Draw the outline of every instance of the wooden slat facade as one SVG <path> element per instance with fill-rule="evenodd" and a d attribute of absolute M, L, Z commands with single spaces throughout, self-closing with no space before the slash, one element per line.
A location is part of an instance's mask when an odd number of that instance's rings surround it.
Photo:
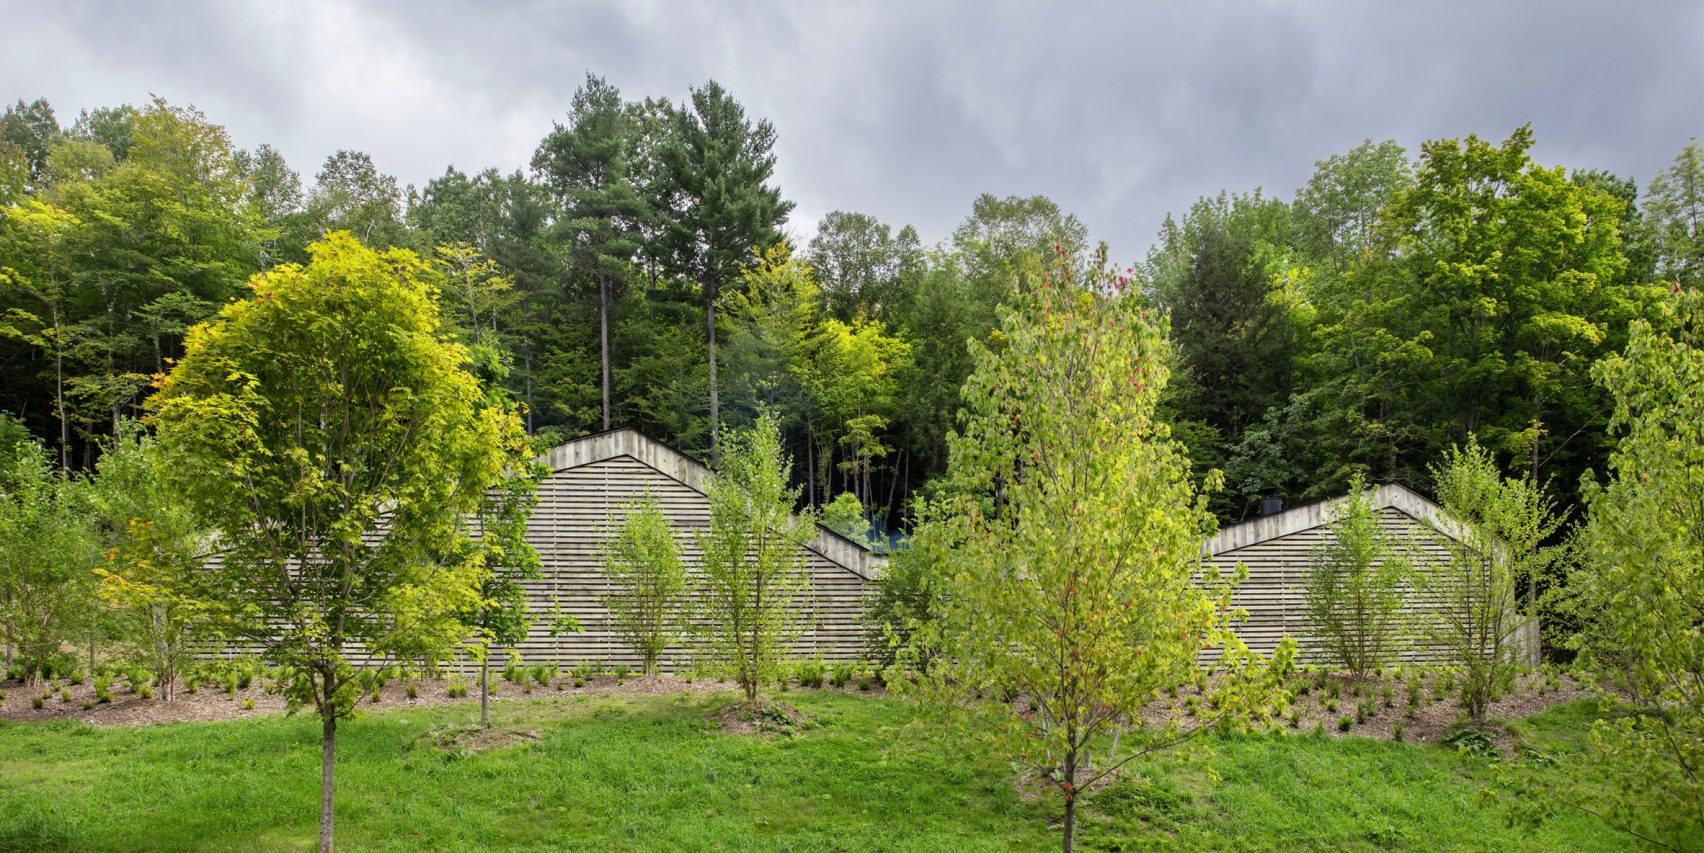
<path fill-rule="evenodd" d="M 565 668 L 584 662 L 612 668 L 625 664 L 637 671 L 641 659 L 616 638 L 601 600 L 612 590 L 601 557 L 629 506 L 649 493 L 655 497 L 676 535 L 689 576 L 695 574 L 701 559 L 693 533 L 709 529 L 709 502 L 704 490 L 710 473 L 704 465 L 629 428 L 568 441 L 549 450 L 542 460 L 552 469 L 539 486 L 537 505 L 528 524 L 527 538 L 540 557 L 543 578 L 522 582 L 534 620 L 528 637 L 516 647 L 522 665 L 556 664 Z M 794 646 L 794 657 L 834 662 L 863 660 L 866 642 L 863 618 L 884 558 L 820 526 L 816 539 L 801 549 L 810 589 L 806 603 L 807 627 Z M 551 637 L 551 620 L 557 609 L 579 621 L 582 632 Z M 691 665 L 688 647 L 669 648 L 658 665 L 666 672 Z M 234 642 L 213 654 L 221 658 L 259 652 L 257 645 Z M 465 659 L 449 662 L 450 669 L 471 669 L 475 664 Z M 351 660 L 365 660 L 358 648 L 349 650 Z"/>
<path fill-rule="evenodd" d="M 1223 529 L 1203 547 L 1210 565 L 1229 575 L 1240 561 L 1247 569 L 1248 577 L 1234 592 L 1233 605 L 1248 611 L 1247 620 L 1233 627 L 1240 639 L 1253 651 L 1268 655 L 1286 635 L 1294 639 L 1303 661 L 1329 662 L 1329 651 L 1314 640 L 1306 611 L 1307 584 L 1313 553 L 1333 539 L 1330 524 L 1344 498 L 1299 507 Z M 1446 539 L 1455 528 L 1437 505 L 1399 484 L 1380 486 L 1370 494 L 1381 527 L 1396 540 L 1406 544 L 1413 560 L 1439 566 L 1449 561 Z M 1398 641 L 1397 659 L 1408 662 L 1441 663 L 1441 650 L 1426 638 L 1422 623 L 1434 616 L 1436 599 L 1404 586 L 1408 625 Z M 1520 655 L 1536 659 L 1536 625 L 1528 625 L 1522 633 Z"/>
<path fill-rule="evenodd" d="M 1269 655 L 1285 635 L 1295 639 L 1302 661 L 1324 661 L 1329 653 L 1313 641 L 1306 611 L 1307 582 L 1313 553 L 1333 540 L 1329 526 L 1323 524 L 1229 551 L 1214 554 L 1209 562 L 1221 572 L 1229 575 L 1240 561 L 1247 569 L 1248 577 L 1235 591 L 1232 604 L 1247 611 L 1247 620 L 1234 627 L 1237 635 L 1254 651 Z M 1384 508 L 1377 513 L 1381 527 L 1397 538 L 1412 537 L 1419 560 L 1447 560 L 1446 550 L 1429 528 L 1396 508 Z M 1408 630 L 1403 635 L 1397 657 L 1405 661 L 1436 662 L 1437 652 L 1418 630 Z M 1411 590 L 1406 594 L 1414 618 L 1424 618 L 1429 603 Z"/>
<path fill-rule="evenodd" d="M 701 487 L 706 473 L 699 464 L 629 430 L 559 446 L 547 458 L 553 467 L 566 462 L 543 481 L 527 537 L 540 556 L 544 578 L 526 583 L 528 599 L 539 616 L 528 639 L 519 646 L 522 662 L 570 665 L 583 661 L 638 667 L 639 659 L 616 638 L 600 600 L 612 590 L 600 557 L 628 507 L 648 493 L 655 498 L 676 533 L 689 574 L 696 572 L 700 557 L 693 533 L 709 528 L 709 503 Z M 798 657 L 853 661 L 863 658 L 865 631 L 863 618 L 881 558 L 823 529 L 815 542 L 802 550 L 810 585 L 807 629 L 794 648 Z M 551 637 L 544 614 L 556 605 L 580 622 L 582 633 Z M 672 648 L 663 656 L 665 670 L 689 663 L 688 649 Z M 637 457 L 648 451 L 654 456 L 647 462 Z"/>

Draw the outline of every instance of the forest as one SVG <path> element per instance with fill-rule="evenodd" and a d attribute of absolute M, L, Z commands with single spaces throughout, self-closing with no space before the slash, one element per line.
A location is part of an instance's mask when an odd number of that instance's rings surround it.
<path fill-rule="evenodd" d="M 590 74 L 559 124 L 545 132 L 527 169 L 446 170 L 423 187 L 401 186 L 358 150 L 336 151 L 307 179 L 269 145 L 240 150 L 212 117 L 165 101 L 87 109 L 67 121 L 46 100 L 17 101 L 0 120 L 0 364 L 0 413 L 50 446 L 60 467 L 88 471 L 125 422 L 141 418 L 156 380 L 180 353 L 185 332 L 243 293 L 250 275 L 306 258 L 309 242 L 340 229 L 369 246 L 410 248 L 435 267 L 453 323 L 521 404 L 527 431 L 547 442 L 628 424 L 703 458 L 715 457 L 718 431 L 751 424 L 762 407 L 776 410 L 808 505 L 851 492 L 881 529 L 905 529 L 907 503 L 942 474 L 973 340 L 987 340 L 1015 280 L 1063 251 L 1086 258 L 1094 240 L 1080 221 L 1045 197 L 978 196 L 949 240 L 927 246 L 914 228 L 843 210 L 826 215 L 803 246 L 786 242 L 791 205 L 774 179 L 776 129 L 712 80 L 682 99 L 632 99 Z M 1177 371 L 1163 404 L 1198 469 L 1226 472 L 1212 509 L 1224 521 L 1247 519 L 1263 496 L 1299 503 L 1341 492 L 1354 476 L 1430 489 L 1426 467 L 1444 448 L 1475 434 L 1507 469 L 1550 484 L 1566 507 L 1577 504 L 1579 476 L 1605 462 L 1610 406 L 1590 367 L 1623 346 L 1629 321 L 1647 314 L 1668 281 L 1696 288 L 1704 276 L 1704 158 L 1695 142 L 1644 183 L 1583 165 L 1534 163 L 1532 131 L 1518 126 L 1504 140 L 1438 139 L 1412 153 L 1387 140 L 1328 155 L 1290 200 L 1243 188 L 1211 194 L 1166 221 L 1145 258 L 1130 266 L 1142 300 L 1168 315 Z"/>

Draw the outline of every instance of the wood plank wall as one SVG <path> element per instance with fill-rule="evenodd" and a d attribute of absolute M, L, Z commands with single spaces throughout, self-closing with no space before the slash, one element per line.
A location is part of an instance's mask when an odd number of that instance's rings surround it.
<path fill-rule="evenodd" d="M 1306 614 L 1306 587 L 1312 553 L 1333 538 L 1329 526 L 1322 524 L 1211 555 L 1209 562 L 1221 572 L 1229 575 L 1240 560 L 1250 573 L 1233 595 L 1234 606 L 1248 610 L 1247 620 L 1233 627 L 1239 637 L 1253 651 L 1269 655 L 1286 634 L 1296 640 L 1300 660 L 1327 663 L 1327 651 L 1312 641 Z M 1394 507 L 1387 507 L 1377 512 L 1381 527 L 1397 539 L 1410 543 L 1417 560 L 1448 561 L 1447 551 L 1433 527 Z M 1425 663 L 1440 662 L 1439 650 L 1416 628 L 1404 632 L 1398 654 L 1400 660 Z M 1435 602 L 1411 590 L 1406 591 L 1410 614 L 1416 620 L 1427 618 Z M 1216 650 L 1203 658 L 1209 660 L 1217 654 Z"/>
<path fill-rule="evenodd" d="M 549 637 L 549 627 L 541 618 L 520 648 L 523 664 L 573 664 L 583 661 L 637 667 L 640 660 L 615 637 L 600 599 L 611 591 L 601 560 L 602 550 L 614 534 L 627 506 L 649 492 L 657 501 L 676 532 L 689 573 L 695 572 L 700 558 L 692 533 L 709 527 L 709 505 L 705 495 L 633 457 L 625 455 L 556 472 L 543 481 L 528 537 L 542 561 L 544 580 L 526 582 L 528 598 L 536 613 L 550 610 L 554 601 L 580 622 L 584 633 Z M 811 624 L 796 646 L 797 657 L 855 661 L 864 657 L 863 615 L 874 586 L 869 579 L 809 548 L 803 549 L 811 587 Z M 665 670 L 691 665 L 686 648 L 670 648 L 661 664 Z"/>

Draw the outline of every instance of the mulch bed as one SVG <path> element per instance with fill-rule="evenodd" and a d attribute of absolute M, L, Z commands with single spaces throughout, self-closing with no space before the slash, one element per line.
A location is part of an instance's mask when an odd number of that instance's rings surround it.
<path fill-rule="evenodd" d="M 131 726 L 175 722 L 202 722 L 284 714 L 284 699 L 256 684 L 229 695 L 223 687 L 207 685 L 190 695 L 180 687 L 173 701 L 141 698 L 130 692 L 120 677 L 111 686 L 112 702 L 82 709 L 83 701 L 94 702 L 95 690 L 89 681 L 75 687 L 62 680 L 27 689 L 18 681 L 0 681 L 6 696 L 0 703 L 0 719 L 31 722 L 43 722 L 67 719 L 95 725 Z M 678 676 L 628 677 L 624 682 L 611 675 L 588 678 L 582 687 L 574 687 L 572 674 L 558 675 L 547 687 L 532 683 L 527 687 L 502 680 L 492 672 L 493 701 L 575 695 L 645 695 L 724 692 L 737 689 L 733 683 L 701 678 L 690 681 Z M 363 696 L 362 709 L 416 708 L 478 702 L 477 679 L 461 681 L 470 689 L 467 697 L 453 698 L 448 695 L 451 679 L 418 679 L 413 681 L 417 698 L 407 696 L 408 682 L 394 679 L 381 690 L 378 703 Z M 32 708 L 32 697 L 49 693 L 42 709 Z M 71 702 L 61 701 L 60 690 L 70 690 Z M 859 692 L 855 686 L 848 685 L 843 692 Z"/>
<path fill-rule="evenodd" d="M 1404 683 L 1386 680 L 1392 689 L 1391 705 L 1385 706 L 1378 681 L 1366 681 L 1362 698 L 1353 695 L 1354 681 L 1346 677 L 1336 677 L 1341 693 L 1335 698 L 1336 710 L 1328 710 L 1328 695 L 1317 689 L 1295 698 L 1291 705 L 1299 720 L 1292 728 L 1287 718 L 1277 721 L 1278 726 L 1294 732 L 1310 733 L 1322 728 L 1327 735 L 1394 739 L 1397 724 L 1402 726 L 1402 740 L 1418 743 L 1433 743 L 1460 725 L 1465 714 L 1462 704 L 1452 695 L 1435 699 L 1433 675 L 1426 676 L 1420 705 L 1410 708 Z M 1599 697 L 1599 692 L 1584 687 L 1565 675 L 1557 676 L 1561 686 L 1540 690 L 1545 678 L 1538 674 L 1521 675 L 1508 695 L 1488 707 L 1487 720 L 1522 719 L 1564 702 Z M 1181 691 L 1177 701 L 1166 701 L 1146 714 L 1151 720 L 1178 714 L 1187 717 L 1186 702 L 1195 691 Z M 1372 708 L 1363 720 L 1355 722 L 1358 702 L 1370 700 Z M 1498 748 L 1508 748 L 1509 735 L 1505 730 L 1496 734 Z M 1340 718 L 1350 717 L 1351 726 L 1346 732 L 1339 729 Z"/>

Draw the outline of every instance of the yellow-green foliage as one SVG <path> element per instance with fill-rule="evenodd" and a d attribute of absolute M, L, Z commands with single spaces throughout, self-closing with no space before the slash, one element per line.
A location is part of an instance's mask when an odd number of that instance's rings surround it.
<path fill-rule="evenodd" d="M 937 590 L 935 686 L 974 709 L 1010 756 L 1056 786 L 1066 800 L 1065 838 L 1071 837 L 1076 793 L 1120 764 L 1182 736 L 1177 724 L 1147 725 L 1137 711 L 1173 686 L 1194 681 L 1202 649 L 1218 647 L 1224 677 L 1214 681 L 1205 712 L 1190 726 L 1221 726 L 1270 712 L 1279 693 L 1265 663 L 1249 653 L 1229 629 L 1231 580 L 1203 576 L 1200 541 L 1214 526 L 1183 449 L 1155 410 L 1168 376 L 1169 345 L 1163 321 L 1149 314 L 1102 256 L 1084 267 L 1062 253 L 1059 265 L 1042 277 L 1022 279 L 988 344 L 973 344 L 977 366 L 963 389 L 964 432 L 951 438 L 950 499 L 930 520 L 953 545 Z M 1293 649 L 1285 643 L 1278 668 L 1286 668 Z"/>

